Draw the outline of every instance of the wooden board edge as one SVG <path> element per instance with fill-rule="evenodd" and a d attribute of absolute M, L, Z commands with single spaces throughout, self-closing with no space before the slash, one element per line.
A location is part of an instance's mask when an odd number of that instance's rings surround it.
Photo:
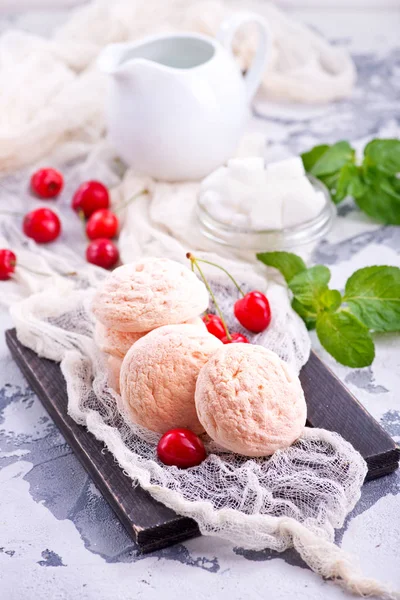
<path fill-rule="evenodd" d="M 337 376 L 322 360 L 314 351 L 312 351 L 308 362 L 303 368 L 300 374 L 300 378 L 304 389 L 309 391 L 310 382 L 314 379 L 315 372 L 325 372 L 327 376 L 326 383 L 331 392 L 330 386 L 334 386 L 341 392 L 336 394 L 340 399 L 347 398 L 352 402 L 353 410 L 355 407 L 359 414 L 363 414 L 370 427 L 374 430 L 376 435 L 379 439 L 380 449 L 374 454 L 368 454 L 368 452 L 362 452 L 358 449 L 366 462 L 368 467 L 368 472 L 365 480 L 372 480 L 393 472 L 399 467 L 400 457 L 400 447 L 383 428 L 381 424 L 373 417 L 363 405 Z M 318 422 L 319 415 L 314 414 L 309 423 L 311 427 L 328 427 Z M 339 429 L 331 429 L 331 431 L 336 431 L 351 443 L 353 442 Z M 356 444 L 352 445 L 357 449 Z"/>
<path fill-rule="evenodd" d="M 23 375 L 36 394 L 42 399 L 43 406 L 55 423 L 60 429 L 61 433 L 86 471 L 99 489 L 117 517 L 122 523 L 127 532 L 138 545 L 139 551 L 145 553 L 164 548 L 174 543 L 201 535 L 196 521 L 187 517 L 180 516 L 170 509 L 172 517 L 163 523 L 146 529 L 134 526 L 112 492 L 105 479 L 101 478 L 90 457 L 80 445 L 71 430 L 64 427 L 60 428 L 61 419 L 50 402 L 43 401 L 46 394 L 30 369 L 26 367 L 26 362 L 21 355 L 20 349 L 16 341 L 15 330 L 6 330 L 6 342 Z M 158 503 L 153 497 L 152 502 Z M 116 463 L 115 467 L 120 468 Z"/>
<path fill-rule="evenodd" d="M 69 430 L 66 418 L 58 413 L 51 401 L 47 399 L 48 391 L 41 384 L 33 370 L 29 368 L 29 362 L 23 352 L 24 348 L 17 339 L 15 330 L 7 330 L 6 335 L 7 345 L 28 382 L 41 399 L 45 408 L 57 425 L 82 464 L 94 481 L 129 534 L 136 542 L 141 553 L 151 552 L 185 540 L 200 535 L 197 523 L 192 519 L 178 515 L 168 508 L 172 516 L 159 524 L 146 527 L 135 527 L 130 516 L 129 512 L 125 512 L 122 506 L 118 504 L 118 496 L 112 486 L 108 487 L 101 476 L 98 465 L 93 464 L 90 457 L 75 439 L 73 432 Z M 352 398 L 369 418 L 373 420 L 380 429 L 386 440 L 383 451 L 379 454 L 366 458 L 369 470 L 365 481 L 389 474 L 399 467 L 400 449 L 390 437 L 339 379 L 316 354 L 312 352 L 312 360 L 317 364 L 322 364 L 323 368 L 329 372 L 329 377 L 334 378 L 334 384 L 339 383 L 345 394 Z M 92 435 L 83 426 L 76 426 L 82 428 L 87 435 Z M 149 496 L 149 501 L 160 504 Z"/>
<path fill-rule="evenodd" d="M 372 419 L 385 435 L 387 439 L 388 446 L 388 450 L 399 450 L 400 447 L 396 444 L 389 434 L 384 430 L 380 424 L 371 414 L 352 392 L 347 387 L 328 365 L 327 366 L 315 351 L 311 350 L 310 357 L 312 356 L 312 360 L 319 363 L 329 374 L 337 383 L 345 393 L 352 398 L 352 399 L 369 419 Z"/>
<path fill-rule="evenodd" d="M 393 449 L 376 457 L 366 457 L 365 459 L 368 466 L 368 471 L 364 481 L 369 481 L 391 474 L 399 468 L 400 456 L 400 447 L 397 444 Z"/>
<path fill-rule="evenodd" d="M 163 536 L 155 541 L 152 537 L 156 528 L 139 531 L 137 533 L 137 541 L 140 552 L 144 554 L 158 550 L 160 550 L 173 544 L 180 543 L 192 538 L 199 537 L 201 533 L 196 522 L 191 518 L 178 515 L 176 520 L 159 527 L 162 528 L 162 531 L 157 532 Z"/>

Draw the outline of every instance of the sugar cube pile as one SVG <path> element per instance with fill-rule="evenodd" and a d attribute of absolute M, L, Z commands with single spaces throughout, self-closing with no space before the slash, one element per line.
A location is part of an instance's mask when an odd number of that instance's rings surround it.
<path fill-rule="evenodd" d="M 323 192 L 315 190 L 306 175 L 301 158 L 295 157 L 276 162 L 270 163 L 265 167 L 263 157 L 248 157 L 246 158 L 235 158 L 228 161 L 226 166 L 220 167 L 203 180 L 200 187 L 200 202 L 212 217 L 220 222 L 234 227 L 256 231 L 279 230 L 300 225 L 315 218 L 324 209 L 325 199 Z"/>

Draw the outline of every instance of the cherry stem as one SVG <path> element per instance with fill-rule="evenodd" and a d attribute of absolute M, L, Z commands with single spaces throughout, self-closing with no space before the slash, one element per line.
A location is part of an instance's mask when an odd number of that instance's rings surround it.
<path fill-rule="evenodd" d="M 39 272 L 28 267 L 18 262 L 18 266 L 27 271 L 31 273 L 36 275 L 50 277 L 51 275 L 52 274 L 48 273 Z M 78 272 L 74 271 L 73 271 L 61 274 L 63 276 L 76 276 Z"/>
<path fill-rule="evenodd" d="M 221 270 L 228 276 L 242 296 L 243 298 L 245 295 L 241 288 L 237 282 L 231 274 L 223 267 L 217 264 L 207 260 L 203 259 L 196 258 L 196 261 L 211 265 Z"/>
<path fill-rule="evenodd" d="M 115 213 L 119 213 L 120 211 L 124 209 L 133 201 L 139 197 L 143 195 L 146 195 L 150 192 L 146 189 L 143 190 L 137 193 L 130 198 L 124 203 L 116 208 L 114 211 Z"/>
<path fill-rule="evenodd" d="M 13 216 L 23 217 L 25 215 L 21 212 L 11 211 L 6 211 L 2 210 L 1 212 L 0 210 L 0 215 Z"/>
<path fill-rule="evenodd" d="M 89 240 L 89 238 L 86 233 L 86 219 L 84 211 L 81 209 L 80 208 L 77 212 L 77 214 L 83 228 L 83 232 L 86 239 L 87 240 Z"/>
<path fill-rule="evenodd" d="M 230 340 L 232 339 L 227 326 L 222 312 L 220 308 L 213 292 L 207 280 L 198 263 L 199 259 L 195 258 L 191 253 L 187 253 L 186 257 L 190 260 L 191 264 L 192 271 L 194 271 L 194 267 L 195 265 L 209 293 L 217 311 L 220 318 L 226 334 L 227 339 Z M 207 262 L 206 260 L 201 262 Z"/>

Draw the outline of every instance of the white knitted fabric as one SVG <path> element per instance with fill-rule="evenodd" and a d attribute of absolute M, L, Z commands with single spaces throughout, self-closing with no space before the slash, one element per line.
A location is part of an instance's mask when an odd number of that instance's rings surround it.
<path fill-rule="evenodd" d="M 97 143 L 105 133 L 103 108 L 106 79 L 95 67 L 96 56 L 107 43 L 135 40 L 150 33 L 173 30 L 190 30 L 215 35 L 222 21 L 235 10 L 241 10 L 243 5 L 237 0 L 228 2 L 189 0 L 96 0 L 74 11 L 68 22 L 60 28 L 48 39 L 19 30 L 9 30 L 0 37 L 0 70 L 2 81 L 0 99 L 0 172 L 9 171 L 36 161 L 53 151 L 56 145 L 68 142 L 70 153 Z M 351 94 L 355 76 L 354 66 L 346 50 L 329 45 L 321 36 L 291 19 L 273 5 L 265 1 L 248 1 L 245 8 L 257 10 L 268 20 L 273 36 L 272 53 L 262 84 L 261 95 L 309 103 L 326 102 Z M 251 32 L 245 31 L 238 35 L 234 49 L 241 68 L 246 69 L 251 63 L 256 45 L 256 38 Z"/>

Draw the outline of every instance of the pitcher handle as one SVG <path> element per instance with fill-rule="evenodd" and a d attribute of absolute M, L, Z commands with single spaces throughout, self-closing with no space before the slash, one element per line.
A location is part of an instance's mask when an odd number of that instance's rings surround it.
<path fill-rule="evenodd" d="M 232 50 L 232 45 L 233 39 L 239 28 L 246 23 L 253 23 L 257 25 L 259 36 L 259 44 L 252 64 L 244 76 L 248 101 L 251 102 L 260 84 L 271 50 L 272 36 L 271 31 L 266 21 L 257 14 L 249 12 L 240 12 L 234 14 L 222 23 L 218 32 L 217 38 L 225 48 Z"/>

